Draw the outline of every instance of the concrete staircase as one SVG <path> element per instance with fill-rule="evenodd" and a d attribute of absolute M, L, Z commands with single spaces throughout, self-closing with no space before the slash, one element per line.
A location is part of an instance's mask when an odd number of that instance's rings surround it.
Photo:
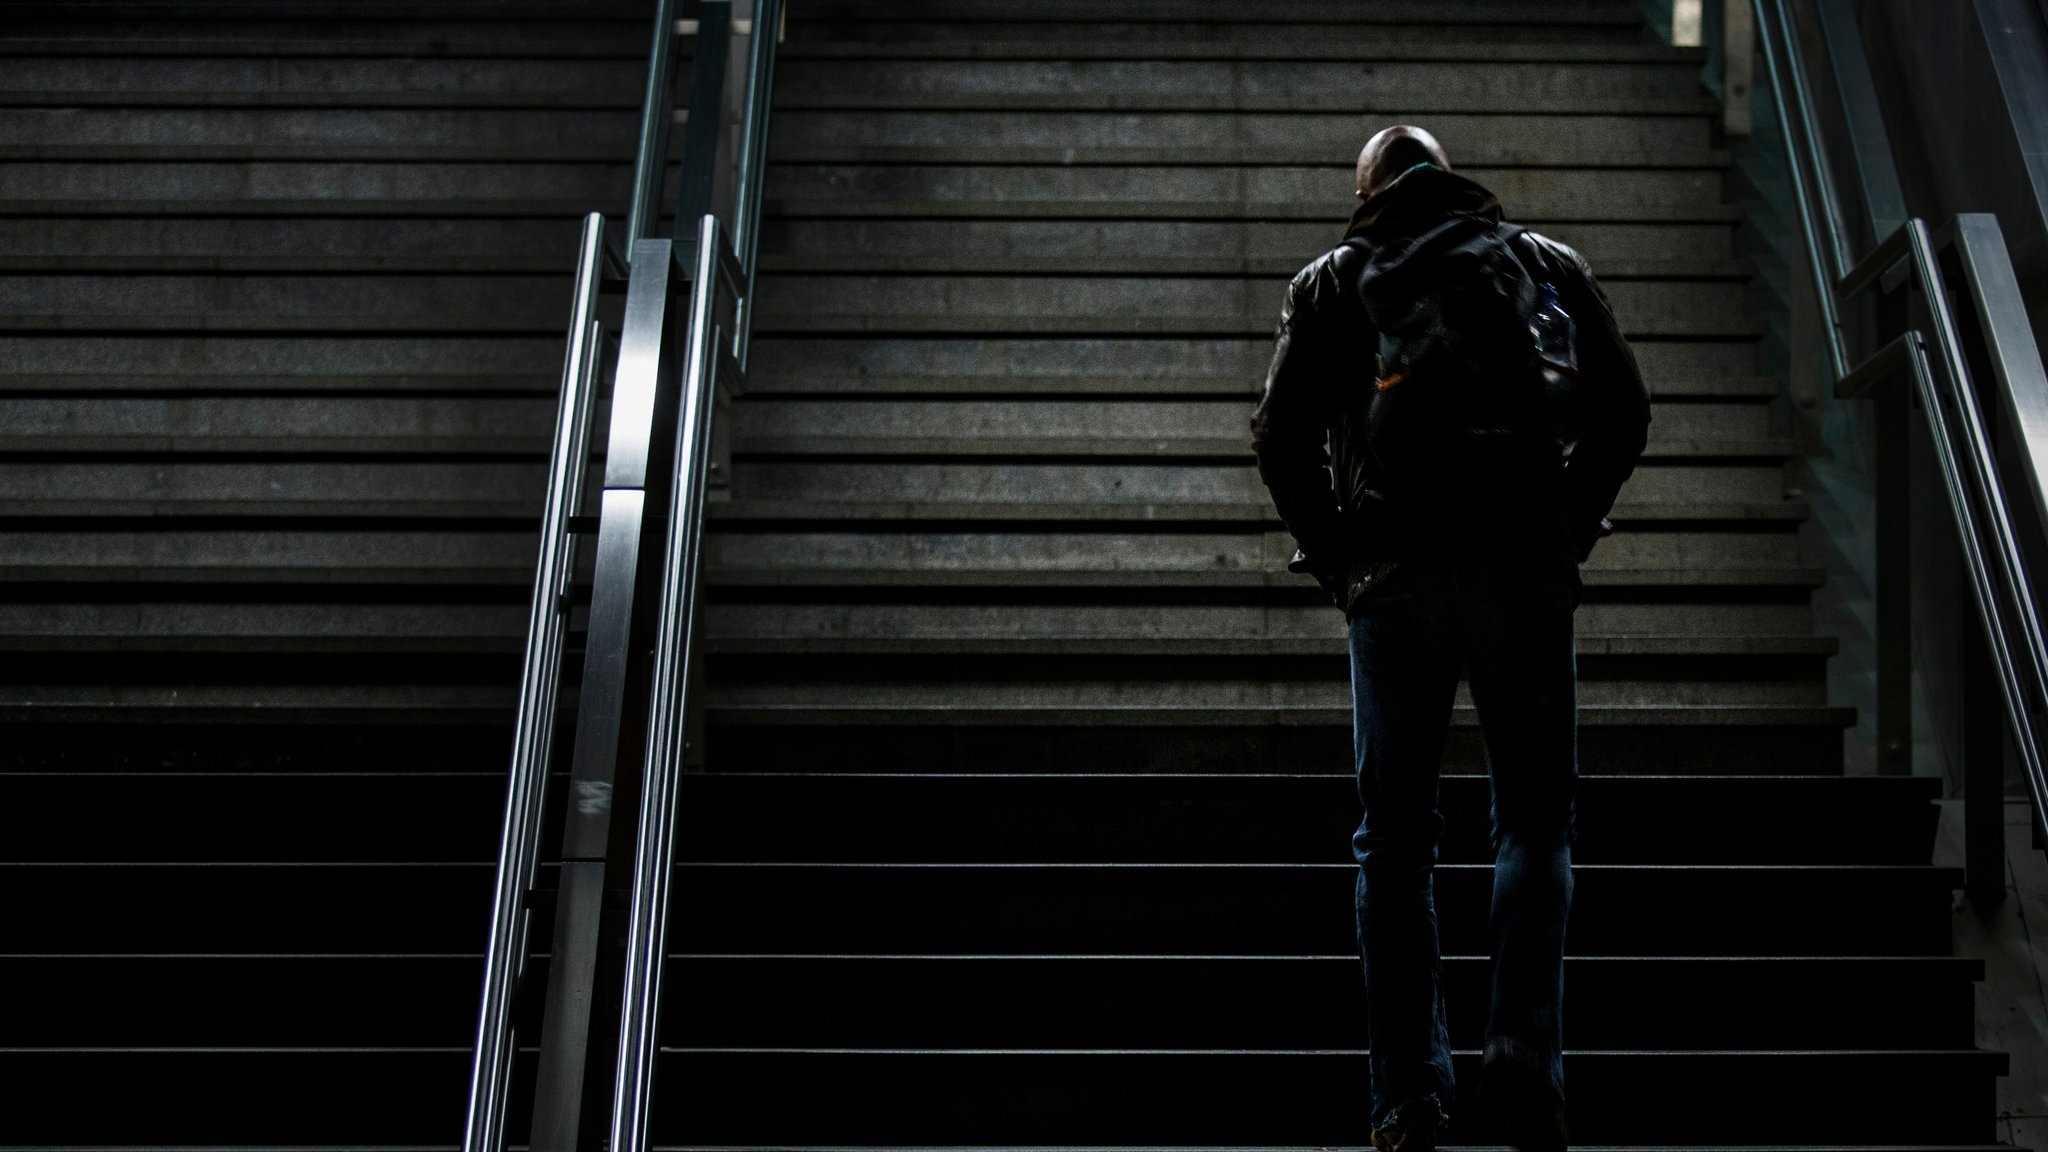
<path fill-rule="evenodd" d="M 459 1135 L 507 753 L 580 214 L 625 211 L 653 8 L 642 1 L 87 2 L 9 4 L 0 21 L 0 641 L 0 714 L 8 721 L 0 792 L 0 874 L 15 901 L 0 968 L 11 994 L 0 1031 L 0 1145 L 452 1144 Z"/>
<path fill-rule="evenodd" d="M 707 772 L 687 780 L 658 1136 L 666 1146 L 1363 1144 L 1364 1030 L 1350 931 L 1352 792 L 1341 620 L 1300 577 L 1248 460 L 1245 427 L 1286 276 L 1338 238 L 1357 146 L 1384 122 L 1420 121 L 1521 220 L 1581 248 L 1600 272 L 1657 397 L 1652 446 L 1588 571 L 1579 621 L 1584 792 L 1566 1038 L 1575 1130 L 1588 1145 L 1960 1148 L 1991 1143 L 1999 1055 L 1973 1049 L 1973 963 L 1949 956 L 1951 871 L 1930 867 L 1936 781 L 1842 776 L 1843 709 L 1830 708 L 1807 600 L 1824 575 L 1798 540 L 1808 509 L 1784 490 L 1779 381 L 1763 378 L 1697 54 L 1654 45 L 1627 0 L 1225 3 L 1220 0 L 814 0 L 795 6 L 779 72 L 751 393 L 734 406 L 731 496 L 711 509 Z M 10 661 L 0 838 L 22 935 L 0 969 L 27 996 L 0 1049 L 12 1101 L 0 1144 L 442 1147 L 456 1140 L 541 474 L 576 212 L 623 207 L 646 29 L 641 5 L 423 4 L 30 5 L 0 73 L 0 324 Z M 1455 1047 L 1469 1057 L 1483 1018 L 1486 794 L 1473 715 L 1459 708 L 1444 791 L 1452 825 L 1439 882 Z M 1498 1142 L 1476 1112 L 1450 1138 Z"/>

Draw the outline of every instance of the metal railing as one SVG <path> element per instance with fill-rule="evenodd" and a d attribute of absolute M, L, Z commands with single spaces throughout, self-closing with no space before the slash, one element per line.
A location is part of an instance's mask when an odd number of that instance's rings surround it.
<path fill-rule="evenodd" d="M 624 275 L 623 261 L 605 241 L 604 216 L 593 211 L 583 222 L 566 354 L 541 525 L 541 540 L 531 603 L 489 937 L 465 1143 L 471 1150 L 503 1147 L 511 1052 L 513 1002 L 525 971 L 531 915 L 525 898 L 536 882 L 541 827 L 571 598 L 575 551 L 571 523 L 579 514 L 605 329 L 596 314 L 601 281 L 606 274 Z"/>
<path fill-rule="evenodd" d="M 1936 230 L 1917 218 L 1906 219 L 1851 268 L 1840 197 L 1834 184 L 1793 17 L 1785 0 L 1754 0 L 1760 47 L 1786 143 L 1792 185 L 1837 396 L 1868 396 L 1893 407 L 1881 421 L 1880 471 L 1903 472 L 1906 393 L 1891 386 L 1904 376 L 1927 421 L 2004 717 L 2019 754 L 2038 819 L 2048 802 L 2043 743 L 2048 731 L 2048 652 L 2028 557 L 2032 549 L 2021 534 L 2048 531 L 2048 495 L 2040 462 L 2048 456 L 2048 382 L 1996 217 L 1963 213 Z M 1833 63 L 1855 163 L 1865 178 L 1865 215 L 1879 228 L 1904 214 L 1866 63 L 1848 6 L 1820 0 L 1817 12 Z M 1966 884 L 1973 895 L 1994 897 L 2003 891 L 2002 741 L 1981 742 L 1964 754 Z M 1878 630 L 1897 657 L 1879 656 L 1880 743 L 1910 731 L 1904 555 L 1881 559 Z M 1843 317 L 1854 297 L 1913 287 L 1928 331 L 1910 325 L 1875 354 L 1853 364 Z M 1879 476 L 1880 539 L 1888 522 L 1903 534 L 1907 514 L 1902 475 Z M 1943 265 L 1947 255 L 1968 290 L 1967 309 L 1958 309 Z M 1995 389 L 1987 391 L 1973 363 L 1986 367 Z M 1969 330 L 1958 323 L 1958 310 L 1976 321 Z"/>
<path fill-rule="evenodd" d="M 662 568 L 641 808 L 626 947 L 619 1050 L 609 1152 L 645 1152 L 649 1146 L 652 1090 L 664 957 L 675 856 L 676 805 L 688 744 L 691 671 L 695 665 L 704 508 L 710 488 L 718 481 L 714 422 L 721 400 L 744 391 L 774 65 L 784 0 L 756 0 L 735 177 L 733 245 L 728 247 L 718 216 L 708 212 L 697 218 L 694 286 L 678 412 L 674 476 L 669 507 L 670 534 Z M 730 327 L 720 324 L 720 299 L 728 293 L 732 303 Z"/>
<path fill-rule="evenodd" d="M 588 632 L 568 796 L 534 1109 L 533 1152 L 593 1149 L 606 1135 L 583 1099 L 601 1080 L 589 1058 L 609 1033 L 603 991 L 620 990 L 608 1147 L 613 1152 L 645 1152 L 647 1143 L 677 802 L 695 701 L 690 697 L 704 505 L 718 475 L 717 413 L 744 382 L 773 70 L 783 8 L 782 0 L 755 0 L 752 21 L 733 21 L 730 0 L 699 0 L 695 19 L 677 19 L 675 0 L 658 0 L 623 261 L 605 242 L 602 216 L 586 217 L 522 679 L 464 1139 L 464 1152 L 501 1152 L 505 1148 L 515 1025 L 540 868 L 540 844 L 578 538 L 596 521 Z M 605 333 L 597 314 L 601 281 L 627 277 L 598 516 L 580 515 Z M 739 116 L 732 242 L 713 211 L 729 34 L 755 33 Z M 674 239 L 656 237 L 672 122 L 685 122 Z M 631 888 L 620 968 L 603 948 L 612 891 L 630 862 Z M 672 67 L 677 37 L 696 37 L 690 82 L 692 116 L 674 111 Z M 611 814 L 637 797 L 640 809 L 629 840 Z M 657 548 L 660 581 L 638 579 Z M 624 737 L 645 731 L 644 749 L 626 749 Z"/>

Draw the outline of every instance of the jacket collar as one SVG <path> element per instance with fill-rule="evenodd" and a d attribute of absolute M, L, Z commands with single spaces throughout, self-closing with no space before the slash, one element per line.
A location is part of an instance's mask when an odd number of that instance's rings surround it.
<path fill-rule="evenodd" d="M 1395 183 L 1357 207 L 1346 230 L 1345 239 L 1362 238 L 1375 245 L 1396 237 L 1414 235 L 1454 215 L 1475 216 L 1497 224 L 1502 218 L 1502 207 L 1494 194 L 1476 182 L 1458 174 L 1433 167 L 1419 167 L 1398 178 Z"/>

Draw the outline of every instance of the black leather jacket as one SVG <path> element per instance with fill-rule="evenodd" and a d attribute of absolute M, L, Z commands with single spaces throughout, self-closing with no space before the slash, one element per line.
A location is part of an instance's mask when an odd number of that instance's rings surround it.
<path fill-rule="evenodd" d="M 1368 447 L 1362 420 L 1374 377 L 1378 343 L 1358 290 L 1370 253 L 1356 244 L 1341 244 L 1305 267 L 1288 285 L 1265 391 L 1251 421 L 1252 444 L 1262 478 L 1303 555 L 1294 567 L 1311 573 L 1347 612 L 1358 596 L 1406 560 L 1441 555 L 1525 555 L 1532 561 L 1582 562 L 1605 529 L 1605 517 L 1645 446 L 1650 409 L 1639 369 L 1587 264 L 1573 249 L 1529 231 L 1509 240 L 1531 272 L 1558 285 L 1561 303 L 1575 321 L 1585 433 L 1567 460 L 1557 459 L 1552 483 L 1530 485 L 1525 474 L 1512 484 L 1477 475 L 1430 494 L 1396 491 Z M 1347 234 L 1375 246 L 1416 235 L 1456 213 L 1500 221 L 1501 206 L 1487 189 L 1454 173 L 1422 168 L 1360 207 Z"/>

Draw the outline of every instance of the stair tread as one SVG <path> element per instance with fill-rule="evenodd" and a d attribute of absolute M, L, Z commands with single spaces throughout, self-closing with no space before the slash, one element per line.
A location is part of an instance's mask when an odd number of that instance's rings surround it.
<path fill-rule="evenodd" d="M 969 502 L 965 501 L 747 500 L 708 503 L 706 512 L 714 520 L 1057 520 L 1153 522 L 1162 521 L 1279 523 L 1269 504 L 1175 502 L 1175 503 L 1118 502 L 1080 503 L 1040 501 Z M 1617 522 L 1646 520 L 1804 520 L 1809 510 L 1803 499 L 1774 502 L 1618 503 L 1610 516 Z"/>

